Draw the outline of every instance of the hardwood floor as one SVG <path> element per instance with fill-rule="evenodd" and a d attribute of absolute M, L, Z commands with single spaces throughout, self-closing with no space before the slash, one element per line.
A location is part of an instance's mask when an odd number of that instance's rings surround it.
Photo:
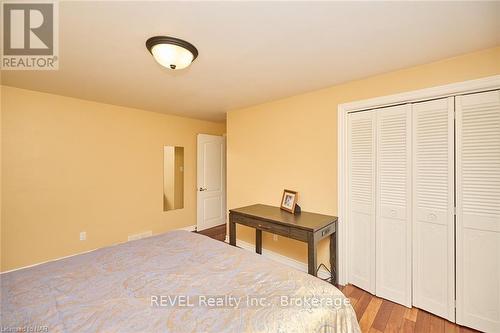
<path fill-rule="evenodd" d="M 199 233 L 220 241 L 225 241 L 226 233 L 226 224 L 222 224 L 222 225 L 217 226 L 197 232 Z"/>
<path fill-rule="evenodd" d="M 415 308 L 409 309 L 401 305 L 379 298 L 352 285 L 348 285 L 339 289 L 350 299 L 360 325 L 362 332 L 374 333 L 381 332 L 399 332 L 446 333 L 450 332 L 459 333 L 464 333 L 479 332 L 472 329 L 460 326 L 422 310 Z"/>

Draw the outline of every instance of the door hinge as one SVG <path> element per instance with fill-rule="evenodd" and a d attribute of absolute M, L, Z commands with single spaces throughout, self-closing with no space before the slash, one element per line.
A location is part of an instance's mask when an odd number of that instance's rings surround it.
<path fill-rule="evenodd" d="M 456 207 L 453 207 L 453 215 L 457 216 L 456 215 Z"/>

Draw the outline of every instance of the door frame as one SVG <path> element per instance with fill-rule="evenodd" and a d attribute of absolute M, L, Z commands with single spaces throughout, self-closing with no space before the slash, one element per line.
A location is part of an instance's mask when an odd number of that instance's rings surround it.
<path fill-rule="evenodd" d="M 349 282 L 348 269 L 349 258 L 348 249 L 349 240 L 348 229 L 345 224 L 349 222 L 346 214 L 349 210 L 347 199 L 348 187 L 347 189 L 348 165 L 348 149 L 347 145 L 348 129 L 347 117 L 349 113 L 353 112 L 422 101 L 439 98 L 443 98 L 461 94 L 479 92 L 481 91 L 500 88 L 500 75 L 496 75 L 483 78 L 454 83 L 385 96 L 340 104 L 337 109 L 338 125 L 338 196 L 337 200 L 338 208 L 338 250 L 339 284 L 345 285 Z"/>

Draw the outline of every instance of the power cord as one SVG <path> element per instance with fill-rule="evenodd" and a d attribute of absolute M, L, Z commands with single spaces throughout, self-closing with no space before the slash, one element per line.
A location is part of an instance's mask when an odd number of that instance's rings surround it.
<path fill-rule="evenodd" d="M 334 285 L 336 281 L 335 280 L 336 273 L 334 269 L 333 274 L 322 262 L 317 269 L 316 272 L 316 276 L 318 276 L 318 273 L 322 266 L 329 274 L 331 276 L 327 278 L 319 278 L 322 280 L 330 283 L 333 285 Z"/>

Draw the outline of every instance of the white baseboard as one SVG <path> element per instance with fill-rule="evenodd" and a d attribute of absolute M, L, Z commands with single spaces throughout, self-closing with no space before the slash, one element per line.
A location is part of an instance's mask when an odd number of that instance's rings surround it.
<path fill-rule="evenodd" d="M 263 248 L 262 251 L 262 255 L 272 260 L 288 266 L 295 269 L 307 273 L 308 271 L 308 265 L 302 262 Z M 247 250 L 251 252 L 255 252 L 255 245 L 238 239 L 237 238 L 236 245 L 241 248 Z M 322 279 L 330 278 L 330 274 L 325 268 L 321 268 L 318 272 L 318 277 Z M 229 243 L 229 238 L 227 235 L 225 242 Z"/>
<path fill-rule="evenodd" d="M 188 226 L 180 228 L 174 229 L 177 230 L 183 230 L 192 232 L 197 230 L 197 225 L 190 225 L 192 226 Z"/>

